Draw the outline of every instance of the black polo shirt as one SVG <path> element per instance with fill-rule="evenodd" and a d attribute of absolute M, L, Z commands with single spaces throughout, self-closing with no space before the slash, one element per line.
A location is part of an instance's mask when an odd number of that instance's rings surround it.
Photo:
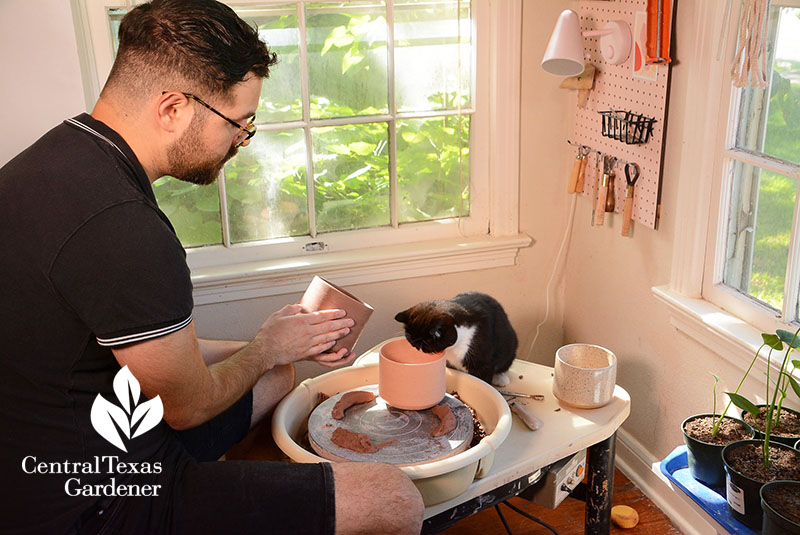
<path fill-rule="evenodd" d="M 96 457 L 112 456 L 125 463 L 171 463 L 176 450 L 175 439 L 165 422 L 136 438 L 125 440 L 127 453 L 110 444 L 93 428 L 90 413 L 97 395 L 119 405 L 112 384 L 119 367 L 110 348 L 166 335 L 190 324 L 193 304 L 191 282 L 184 251 L 167 217 L 159 210 L 150 183 L 132 150 L 116 132 L 85 114 L 61 123 L 0 170 L 0 433 L 0 470 L 3 490 L 0 502 L 0 530 L 48 533 L 69 531 L 83 512 L 108 498 L 69 495 L 65 486 L 69 478 L 78 478 L 81 485 L 108 482 L 112 476 L 119 485 L 133 476 L 107 471 L 103 465 L 99 473 L 77 473 L 52 473 L 58 463 L 94 463 Z M 143 479 L 169 486 L 172 469 Z M 41 462 L 47 463 L 47 473 L 29 472 Z"/>

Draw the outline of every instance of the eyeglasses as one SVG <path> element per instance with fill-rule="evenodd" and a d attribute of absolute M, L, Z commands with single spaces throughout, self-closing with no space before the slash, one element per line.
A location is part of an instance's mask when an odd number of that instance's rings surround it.
<path fill-rule="evenodd" d="M 244 127 L 235 121 L 229 118 L 193 94 L 182 92 L 183 95 L 187 98 L 197 102 L 229 123 L 241 131 L 238 135 L 245 135 L 236 145 L 236 147 L 240 147 L 243 143 L 251 138 L 255 135 L 257 128 L 255 125 L 255 115 L 250 119 Z M 167 93 L 169 91 L 162 91 L 162 95 Z"/>

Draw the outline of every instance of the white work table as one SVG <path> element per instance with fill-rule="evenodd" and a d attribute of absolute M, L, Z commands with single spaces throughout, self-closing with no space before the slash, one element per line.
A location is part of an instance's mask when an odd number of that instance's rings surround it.
<path fill-rule="evenodd" d="M 516 359 L 509 372 L 511 383 L 502 389 L 519 393 L 544 395 L 544 401 L 529 401 L 543 425 L 536 431 L 532 431 L 514 415 L 511 432 L 497 450 L 490 471 L 485 477 L 475 480 L 465 492 L 445 502 L 427 507 L 425 511 L 426 526 L 422 533 L 433 533 L 459 519 L 518 494 L 538 478 L 541 469 L 588 447 L 587 460 L 588 485 L 586 500 L 586 533 L 608 534 L 613 481 L 615 433 L 630 413 L 630 396 L 617 384 L 612 402 L 598 409 L 574 409 L 560 402 L 552 395 L 553 368 Z M 370 351 L 359 357 L 356 365 L 374 364 L 378 361 L 377 351 Z"/>

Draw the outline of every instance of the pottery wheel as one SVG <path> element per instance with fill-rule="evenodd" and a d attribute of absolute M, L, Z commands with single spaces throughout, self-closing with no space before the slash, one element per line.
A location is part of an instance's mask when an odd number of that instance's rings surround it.
<path fill-rule="evenodd" d="M 448 434 L 437 437 L 431 436 L 431 432 L 441 421 L 429 409 L 420 411 L 402 410 L 390 406 L 379 396 L 372 402 L 353 406 L 347 410 L 342 420 L 332 419 L 331 412 L 335 404 L 347 392 L 342 392 L 327 399 L 313 410 L 308 422 L 309 442 L 318 455 L 330 460 L 341 461 L 381 462 L 401 466 L 406 466 L 436 461 L 459 453 L 467 448 L 473 436 L 473 420 L 469 409 L 459 400 L 447 393 L 442 403 L 448 404 L 456 420 L 456 427 Z M 376 453 L 361 453 L 340 447 L 331 441 L 332 433 L 339 426 L 349 431 L 368 435 L 373 445 L 377 446 L 385 442 L 398 441 L 381 448 Z M 378 385 L 371 385 L 350 390 L 378 393 Z"/>

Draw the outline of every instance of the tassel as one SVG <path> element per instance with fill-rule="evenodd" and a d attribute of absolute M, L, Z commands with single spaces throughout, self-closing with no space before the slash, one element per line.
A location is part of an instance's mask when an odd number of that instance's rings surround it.
<path fill-rule="evenodd" d="M 768 13 L 770 5 L 770 0 L 744 0 L 738 38 L 737 48 L 731 72 L 734 87 L 743 88 L 750 82 L 753 87 L 766 88 L 767 84 L 766 50 L 767 38 Z"/>

